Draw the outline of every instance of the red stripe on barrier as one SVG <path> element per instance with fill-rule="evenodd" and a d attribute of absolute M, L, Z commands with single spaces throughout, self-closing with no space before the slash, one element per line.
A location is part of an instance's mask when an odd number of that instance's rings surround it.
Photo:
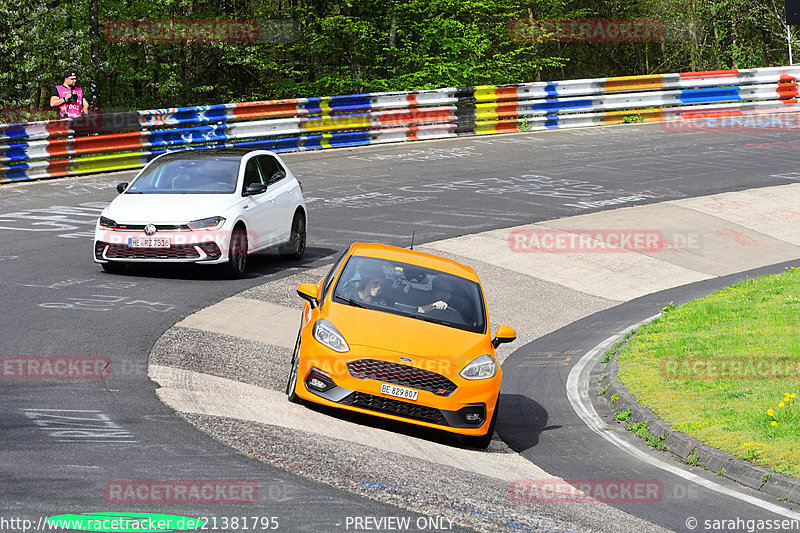
<path fill-rule="evenodd" d="M 496 132 L 518 132 L 519 130 L 518 126 L 520 122 L 518 119 L 514 119 L 510 120 L 502 120 L 497 123 L 494 128 Z"/>
<path fill-rule="evenodd" d="M 232 109 L 233 116 L 238 119 L 278 117 L 283 116 L 294 116 L 300 113 L 298 106 L 298 100 L 293 99 L 282 100 L 255 102 L 236 104 L 236 107 Z"/>
<path fill-rule="evenodd" d="M 414 93 L 408 94 L 406 98 L 407 102 L 413 107 L 415 107 L 419 105 L 418 101 L 417 100 L 417 94 L 415 91 Z"/>
<path fill-rule="evenodd" d="M 787 98 L 796 97 L 799 95 L 798 90 L 798 83 L 782 83 L 778 85 L 777 92 L 781 98 Z"/>
<path fill-rule="evenodd" d="M 691 72 L 679 73 L 680 78 L 699 78 L 704 77 L 709 78 L 717 78 L 728 77 L 738 75 L 739 73 L 738 69 L 734 69 L 730 70 L 723 70 L 709 71 Z"/>
<path fill-rule="evenodd" d="M 60 160 L 53 160 L 49 161 L 46 171 L 47 176 L 52 177 L 56 177 L 69 175 L 71 170 L 71 161 L 67 159 L 62 159 Z"/>
<path fill-rule="evenodd" d="M 410 126 L 406 134 L 406 138 L 409 140 L 418 140 L 417 131 L 418 131 L 418 127 L 414 126 Z"/>
<path fill-rule="evenodd" d="M 494 109 L 499 119 L 501 117 L 506 118 L 513 118 L 517 117 L 520 113 L 519 112 L 518 102 L 514 102 L 513 104 L 505 104 L 499 105 Z"/>
<path fill-rule="evenodd" d="M 143 148 L 144 144 L 141 132 L 129 132 L 124 133 L 73 138 L 72 145 L 73 152 L 77 155 L 116 151 L 137 151 Z"/>
<path fill-rule="evenodd" d="M 69 156 L 69 153 L 67 149 L 69 143 L 69 139 L 53 139 L 55 140 L 50 140 L 45 148 L 50 157 Z"/>
<path fill-rule="evenodd" d="M 500 86 L 495 89 L 496 100 L 516 100 L 518 97 L 517 86 L 509 87 Z"/>

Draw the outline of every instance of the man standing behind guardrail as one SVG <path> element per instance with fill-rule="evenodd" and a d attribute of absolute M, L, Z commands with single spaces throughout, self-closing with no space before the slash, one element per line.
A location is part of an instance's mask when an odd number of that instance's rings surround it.
<path fill-rule="evenodd" d="M 83 114 L 88 115 L 88 102 L 83 96 L 83 90 L 76 86 L 77 77 L 75 71 L 67 70 L 64 74 L 64 81 L 62 85 L 55 86 L 51 94 L 50 102 L 50 106 L 57 108 L 59 119 L 66 118 L 75 118 Z"/>

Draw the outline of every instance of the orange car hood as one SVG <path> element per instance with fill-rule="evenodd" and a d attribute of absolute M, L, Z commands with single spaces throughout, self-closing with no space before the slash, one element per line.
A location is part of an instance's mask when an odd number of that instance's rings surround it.
<path fill-rule="evenodd" d="M 460 368 L 480 356 L 492 352 L 489 335 L 471 332 L 403 316 L 330 302 L 325 316 L 342 334 L 351 347 L 360 347 L 377 348 L 438 361 L 448 361 Z"/>

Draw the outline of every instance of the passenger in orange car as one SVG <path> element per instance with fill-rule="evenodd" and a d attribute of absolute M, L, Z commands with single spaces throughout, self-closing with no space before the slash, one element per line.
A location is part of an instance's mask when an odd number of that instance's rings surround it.
<path fill-rule="evenodd" d="M 381 296 L 382 290 L 386 280 L 382 272 L 372 271 L 362 273 L 362 279 L 356 283 L 354 296 L 361 302 L 383 305 L 387 305 L 386 299 Z"/>

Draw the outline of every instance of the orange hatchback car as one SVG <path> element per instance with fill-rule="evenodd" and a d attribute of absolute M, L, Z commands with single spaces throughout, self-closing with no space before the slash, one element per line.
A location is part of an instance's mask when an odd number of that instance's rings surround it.
<path fill-rule="evenodd" d="M 461 434 L 468 445 L 485 449 L 491 441 L 497 417 L 502 371 L 494 350 L 498 345 L 516 339 L 516 331 L 501 324 L 492 338 L 481 284 L 475 270 L 451 260 L 412 250 L 377 244 L 354 243 L 336 262 L 325 278 L 316 283 L 301 284 L 296 291 L 307 302 L 303 308 L 301 327 L 293 355 L 287 391 L 290 402 L 303 400 Z"/>

